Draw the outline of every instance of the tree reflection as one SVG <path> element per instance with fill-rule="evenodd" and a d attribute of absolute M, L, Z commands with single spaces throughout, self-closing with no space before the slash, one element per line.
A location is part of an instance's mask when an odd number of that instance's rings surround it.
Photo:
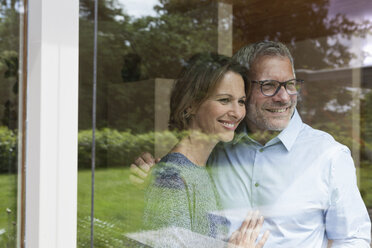
<path fill-rule="evenodd" d="M 341 72 L 333 69 L 348 68 L 352 60 L 360 55 L 353 52 L 350 48 L 352 40 L 356 38 L 362 39 L 371 34 L 372 21 L 352 19 L 343 13 L 330 14 L 331 0 L 297 0 L 275 1 L 243 0 L 159 0 L 155 8 L 156 16 L 134 17 L 125 11 L 125 1 L 111 0 L 99 0 L 98 73 L 98 92 L 97 123 L 98 129 L 108 127 L 135 134 L 146 134 L 154 130 L 153 88 L 148 86 L 138 86 L 146 80 L 158 78 L 175 78 L 187 59 L 198 52 L 216 52 L 218 44 L 218 24 L 217 3 L 222 2 L 233 5 L 233 48 L 234 52 L 244 45 L 264 39 L 279 40 L 289 45 L 295 60 L 295 68 L 310 70 L 297 73 L 298 78 L 307 76 L 300 109 L 306 122 L 313 126 L 330 132 L 341 142 L 351 147 L 353 143 L 351 132 L 351 121 L 356 101 L 360 100 L 361 118 L 361 164 L 365 167 L 371 167 L 372 153 L 372 113 L 370 109 L 372 102 L 372 93 L 368 91 L 370 76 L 362 77 L 363 93 L 355 98 L 351 76 L 346 77 L 338 76 Z M 16 129 L 18 87 L 19 15 L 17 7 L 21 0 L 0 0 L 0 125 Z M 90 0 L 80 0 L 79 95 L 79 129 L 91 129 L 91 110 L 93 38 L 93 16 L 94 2 Z M 325 69 L 330 71 L 329 77 L 314 79 L 311 75 Z M 358 8 L 371 9 L 371 2 L 358 0 Z M 372 203 L 372 199 L 366 198 Z"/>
<path fill-rule="evenodd" d="M 17 146 L 18 110 L 18 73 L 19 29 L 20 25 L 19 12 L 19 7 L 20 1 L 16 0 L 1 0 L 0 3 L 0 186 L 0 247 L 16 247 L 16 237 L 17 227 L 16 225 L 17 215 Z"/>
<path fill-rule="evenodd" d="M 217 30 L 218 20 L 216 0 L 194 0 L 190 1 L 170 0 L 160 0 L 154 8 L 158 15 L 135 18 L 124 12 L 125 6 L 121 6 L 117 0 L 101 1 L 99 6 L 98 85 L 98 127 L 111 126 L 108 122 L 108 97 L 115 98 L 110 92 L 111 88 L 120 88 L 121 82 L 133 82 L 156 78 L 174 78 L 187 59 L 193 54 L 203 51 L 217 51 Z M 355 38 L 365 38 L 372 26 L 371 21 L 350 19 L 343 13 L 330 14 L 330 0 L 295 0 L 280 2 L 249 0 L 224 1 L 233 5 L 233 47 L 235 51 L 245 44 L 265 39 L 278 40 L 288 43 L 294 56 L 297 69 L 318 70 L 349 67 L 352 59 L 358 57 L 350 50 L 350 41 Z M 306 90 L 303 94 L 304 101 L 301 107 L 305 120 L 323 127 L 336 120 L 351 120 L 350 111 L 341 112 L 326 108 L 334 98 L 337 104 L 352 104 L 352 93 L 344 87 L 351 87 L 351 81 L 340 83 L 332 79 L 326 81 L 310 79 Z M 90 127 L 91 92 L 92 22 L 93 5 L 91 1 L 81 0 L 80 5 L 80 112 L 79 124 L 82 129 Z M 123 130 L 129 129 L 135 132 L 145 132 L 153 128 L 152 122 L 144 120 L 143 115 L 151 119 L 154 113 L 147 100 L 152 97 L 150 90 L 133 90 L 128 86 L 119 91 L 121 104 L 134 111 L 133 113 L 117 113 L 118 117 L 126 121 L 113 127 Z M 343 130 L 351 130 L 346 121 Z M 120 108 L 120 102 L 116 101 L 115 107 Z M 325 90 L 324 85 L 332 86 Z M 327 130 L 333 130 L 328 126 Z"/>

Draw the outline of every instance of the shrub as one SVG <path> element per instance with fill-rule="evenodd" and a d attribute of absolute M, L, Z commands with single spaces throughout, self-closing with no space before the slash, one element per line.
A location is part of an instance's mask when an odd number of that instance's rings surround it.
<path fill-rule="evenodd" d="M 125 166 L 129 166 L 139 154 L 146 151 L 154 154 L 155 150 L 155 140 L 157 144 L 157 150 L 161 151 L 163 154 L 167 152 L 169 148 L 176 143 L 177 139 L 172 132 L 167 131 L 163 132 L 151 132 L 140 134 L 133 134 L 129 131 L 120 132 L 114 129 L 105 128 L 100 130 L 96 130 L 96 168 L 101 168 Z M 17 170 L 17 132 L 9 129 L 5 126 L 0 126 L 0 173 L 15 173 Z M 93 130 L 81 130 L 78 134 L 78 161 L 79 169 L 86 169 L 91 168 L 92 131 Z"/>
<path fill-rule="evenodd" d="M 17 171 L 17 138 L 16 131 L 13 132 L 13 131 L 9 129 L 5 126 L 0 126 L 0 173 L 4 173 L 6 172 L 13 173 Z"/>
<path fill-rule="evenodd" d="M 162 153 L 166 152 L 168 148 L 176 143 L 177 139 L 170 131 L 158 132 L 151 132 L 139 134 L 133 134 L 129 131 L 120 132 L 113 129 L 105 128 L 96 131 L 96 168 L 102 168 L 124 166 L 129 166 L 140 153 L 145 152 L 149 152 L 154 155 L 155 149 L 155 140 L 158 145 L 157 149 Z M 84 130 L 79 132 L 79 147 L 78 145 L 79 153 L 79 169 L 91 168 L 92 130 Z"/>

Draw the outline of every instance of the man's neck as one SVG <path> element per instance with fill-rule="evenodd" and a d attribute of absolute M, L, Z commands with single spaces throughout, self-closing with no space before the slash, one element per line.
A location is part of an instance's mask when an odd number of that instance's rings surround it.
<path fill-rule="evenodd" d="M 281 132 L 279 131 L 261 130 L 257 130 L 253 132 L 252 133 L 249 129 L 249 134 L 251 138 L 263 145 L 264 145 L 269 141 L 275 137 Z"/>
<path fill-rule="evenodd" d="M 274 131 L 265 129 L 261 129 L 256 126 L 256 125 L 246 118 L 246 124 L 248 131 L 250 137 L 261 144 L 264 145 L 269 141 L 278 135 L 281 131 Z"/>

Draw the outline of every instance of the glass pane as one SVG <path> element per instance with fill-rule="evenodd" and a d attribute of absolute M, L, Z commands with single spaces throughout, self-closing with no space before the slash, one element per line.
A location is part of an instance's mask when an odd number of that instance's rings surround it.
<path fill-rule="evenodd" d="M 17 188 L 18 142 L 17 138 L 18 134 L 18 115 L 19 109 L 18 100 L 20 75 L 19 74 L 20 28 L 20 18 L 22 7 L 22 1 L 0 1 L 0 91 L 0 185 L 0 247 L 16 247 L 17 227 Z"/>
<path fill-rule="evenodd" d="M 122 0 L 99 0 L 98 21 L 97 121 L 96 140 L 95 227 L 94 238 L 95 247 L 120 247 L 134 241 L 133 237 L 143 231 L 143 214 L 145 206 L 145 193 L 151 179 L 137 185 L 130 180 L 130 166 L 142 152 L 148 152 L 159 158 L 167 154 L 182 136 L 168 131 L 169 101 L 174 80 L 192 57 L 201 53 L 214 53 L 231 56 L 245 45 L 264 40 L 282 41 L 293 54 L 296 77 L 305 81 L 298 100 L 297 109 L 304 123 L 329 133 L 338 141 L 350 149 L 357 171 L 358 186 L 367 209 L 372 209 L 372 123 L 370 107 L 372 103 L 371 79 L 372 71 L 372 37 L 370 32 L 372 25 L 372 6 L 370 0 L 345 1 L 313 0 L 301 1 L 289 0 L 273 2 L 229 0 L 224 1 L 202 0 L 187 1 L 167 0 L 140 1 Z M 79 112 L 79 178 L 78 207 L 78 247 L 88 247 L 90 242 L 91 138 L 92 106 L 93 9 L 93 1 L 80 0 L 80 65 Z M 250 182 L 253 188 L 258 188 L 260 183 Z"/>

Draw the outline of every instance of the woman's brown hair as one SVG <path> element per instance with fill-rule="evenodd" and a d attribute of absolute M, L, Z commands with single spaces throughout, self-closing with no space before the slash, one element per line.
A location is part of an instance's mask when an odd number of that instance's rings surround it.
<path fill-rule="evenodd" d="M 225 56 L 212 53 L 202 53 L 194 56 L 190 59 L 182 71 L 179 77 L 176 81 L 171 94 L 169 128 L 172 130 L 187 130 L 192 116 L 191 113 L 196 111 L 203 102 L 208 98 L 224 75 L 230 71 L 241 75 L 244 81 L 246 94 L 249 94 L 250 87 L 247 78 L 248 73 L 246 69 L 238 63 Z"/>

